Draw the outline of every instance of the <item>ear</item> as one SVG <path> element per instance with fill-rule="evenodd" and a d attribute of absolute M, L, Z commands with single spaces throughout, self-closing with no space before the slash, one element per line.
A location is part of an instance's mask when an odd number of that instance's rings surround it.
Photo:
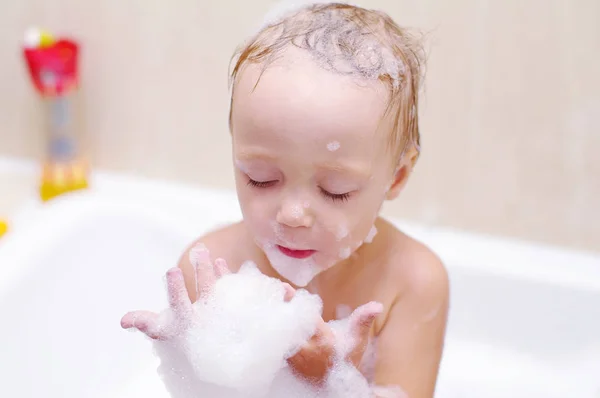
<path fill-rule="evenodd" d="M 408 153 L 404 155 L 398 166 L 398 167 L 395 171 L 392 184 L 386 194 L 386 200 L 392 200 L 397 198 L 403 189 L 407 182 L 412 172 L 414 164 L 415 164 L 418 157 L 418 152 L 413 147 Z"/>

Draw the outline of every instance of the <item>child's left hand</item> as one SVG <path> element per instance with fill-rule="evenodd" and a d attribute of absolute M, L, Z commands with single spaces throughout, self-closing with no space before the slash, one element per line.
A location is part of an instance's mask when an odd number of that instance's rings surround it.
<path fill-rule="evenodd" d="M 336 352 L 336 346 L 343 344 L 350 344 L 344 359 L 352 363 L 357 369 L 367 347 L 371 328 L 376 317 L 384 310 L 380 303 L 370 302 L 354 310 L 349 319 L 349 335 L 336 335 L 331 326 L 321 319 L 313 336 L 297 353 L 288 359 L 288 363 L 293 370 L 301 376 L 318 385 L 322 385 L 325 381 L 329 370 L 332 367 Z M 294 294 L 294 289 L 286 284 L 287 291 L 285 299 L 290 301 Z"/>

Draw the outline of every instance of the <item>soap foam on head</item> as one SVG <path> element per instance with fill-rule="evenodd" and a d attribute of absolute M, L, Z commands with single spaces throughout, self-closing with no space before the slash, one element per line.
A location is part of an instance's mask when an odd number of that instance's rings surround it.
<path fill-rule="evenodd" d="M 161 361 L 158 371 L 172 398 L 195 398 L 200 397 L 223 398 L 363 398 L 372 396 L 372 387 L 364 376 L 344 358 L 352 343 L 348 319 L 329 322 L 337 338 L 334 366 L 327 376 L 325 386 L 317 388 L 294 374 L 288 366 L 286 359 L 295 354 L 301 345 L 313 335 L 322 310 L 322 303 L 319 297 L 299 289 L 291 301 L 284 302 L 284 289 L 281 281 L 261 274 L 254 263 L 248 262 L 243 265 L 238 273 L 224 276 L 217 281 L 209 297 L 194 304 L 194 323 L 173 340 L 154 342 L 155 351 Z"/>

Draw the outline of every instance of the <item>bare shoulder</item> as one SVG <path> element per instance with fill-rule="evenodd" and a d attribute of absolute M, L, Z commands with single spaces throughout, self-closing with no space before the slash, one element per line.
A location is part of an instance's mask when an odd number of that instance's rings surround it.
<path fill-rule="evenodd" d="M 195 270 L 189 259 L 190 250 L 198 244 L 202 244 L 206 246 L 210 252 L 213 260 L 217 258 L 223 258 L 234 272 L 237 271 L 239 251 L 232 250 L 232 248 L 242 246 L 241 242 L 244 242 L 244 228 L 242 222 L 228 225 L 212 231 L 202 236 L 195 240 L 188 246 L 179 259 L 178 266 L 181 269 L 184 276 L 186 287 L 191 300 L 195 301 L 196 288 L 195 287 Z"/>
<path fill-rule="evenodd" d="M 385 243 L 389 248 L 386 274 L 398 281 L 397 299 L 408 300 L 425 309 L 431 306 L 437 306 L 448 302 L 449 290 L 449 280 L 447 270 L 439 256 L 424 244 L 406 234 L 387 221 L 382 220 L 382 227 L 385 231 Z"/>

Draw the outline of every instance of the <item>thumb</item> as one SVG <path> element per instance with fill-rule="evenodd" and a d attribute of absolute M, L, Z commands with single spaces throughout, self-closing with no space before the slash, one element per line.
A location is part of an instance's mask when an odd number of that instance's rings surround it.
<path fill-rule="evenodd" d="M 376 302 L 370 302 L 359 307 L 351 314 L 349 322 L 350 336 L 354 341 L 354 346 L 351 355 L 353 362 L 361 359 L 369 339 L 371 329 L 376 317 L 383 312 L 383 304 Z"/>

